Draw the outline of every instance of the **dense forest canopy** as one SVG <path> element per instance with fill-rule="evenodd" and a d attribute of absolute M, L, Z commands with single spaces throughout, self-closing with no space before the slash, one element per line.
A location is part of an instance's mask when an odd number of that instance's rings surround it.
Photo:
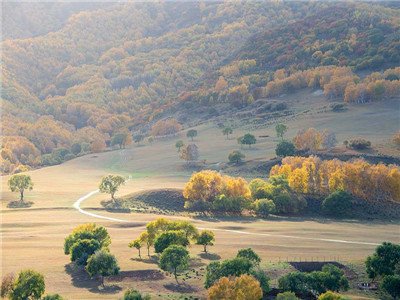
<path fill-rule="evenodd" d="M 72 157 L 72 148 L 99 152 L 108 144 L 115 133 L 136 131 L 143 124 L 156 123 L 167 110 L 178 103 L 187 106 L 211 106 L 218 102 L 244 106 L 258 98 L 267 96 L 268 86 L 272 82 L 280 88 L 276 93 L 284 92 L 287 86 L 297 88 L 309 84 L 307 79 L 297 80 L 303 73 L 294 77 L 300 84 L 292 84 L 294 74 L 310 68 L 328 66 L 329 80 L 345 72 L 340 69 L 335 73 L 331 67 L 345 68 L 348 81 L 344 87 L 351 83 L 351 97 L 355 99 L 360 95 L 352 90 L 363 90 L 356 74 L 349 74 L 362 69 L 383 71 L 382 66 L 394 68 L 399 65 L 399 9 L 369 4 L 338 4 L 325 2 L 225 2 L 97 3 L 87 4 L 79 9 L 73 3 L 33 4 L 7 4 L 8 11 L 17 15 L 4 26 L 6 40 L 2 42 L 3 58 L 2 70 L 3 140 L 1 154 L 3 172 L 16 172 L 32 167 L 56 163 Z M 398 70 L 393 68 L 391 83 L 379 83 L 392 92 L 381 95 L 397 93 Z M 383 72 L 364 84 L 366 90 L 371 82 L 386 79 Z M 47 18 L 41 16 L 39 5 L 44 5 Z M 372 86 L 370 94 L 374 97 L 379 87 Z M 329 92 L 334 83 L 317 81 L 319 85 L 330 83 Z M 342 82 L 339 90 L 345 94 Z"/>

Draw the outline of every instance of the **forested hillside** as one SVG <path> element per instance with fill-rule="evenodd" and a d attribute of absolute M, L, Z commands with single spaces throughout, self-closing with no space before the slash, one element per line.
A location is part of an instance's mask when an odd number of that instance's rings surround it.
<path fill-rule="evenodd" d="M 49 25 L 46 20 L 29 31 L 23 31 L 27 26 L 16 26 L 13 32 L 6 33 L 6 37 L 40 36 L 23 39 L 9 39 L 3 42 L 2 113 L 3 139 L 1 154 L 3 172 L 18 172 L 27 168 L 58 163 L 66 159 L 89 152 L 103 151 L 116 133 L 137 131 L 142 125 L 155 122 L 171 107 L 212 107 L 217 102 L 242 107 L 258 98 L 294 91 L 305 86 L 322 87 L 330 83 L 327 96 L 345 97 L 345 90 L 352 82 L 353 93 L 351 97 L 367 102 L 372 96 L 377 99 L 395 94 L 398 88 L 399 69 L 369 76 L 367 83 L 354 73 L 361 69 L 369 71 L 386 67 L 394 67 L 399 64 L 399 10 L 366 4 L 342 4 L 295 2 L 271 2 L 181 3 L 167 2 L 163 3 L 119 3 L 100 7 L 90 6 L 76 13 L 72 4 L 63 15 L 69 19 L 58 18 L 59 23 Z M 347 79 L 345 83 L 339 80 L 335 86 L 330 82 L 331 78 Z M 51 10 L 56 17 L 60 8 L 54 5 Z M 42 16 L 33 14 L 28 19 L 33 22 Z M 367 85 L 380 80 L 383 87 Z"/>

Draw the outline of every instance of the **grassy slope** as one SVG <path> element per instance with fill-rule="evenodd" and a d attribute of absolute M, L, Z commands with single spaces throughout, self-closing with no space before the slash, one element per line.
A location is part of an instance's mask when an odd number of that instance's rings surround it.
<path fill-rule="evenodd" d="M 5 204 L 18 196 L 7 191 L 6 183 L 7 177 L 2 177 L 2 233 L 3 237 L 2 254 L 2 272 L 7 273 L 29 267 L 45 273 L 48 293 L 58 292 L 70 299 L 114 299 L 122 295 L 121 289 L 133 286 L 144 292 L 163 294 L 171 293 L 172 277 L 156 280 L 145 280 L 135 271 L 146 269 L 157 270 L 157 265 L 149 262 L 139 262 L 133 259 L 138 254 L 126 245 L 142 231 L 145 221 L 155 219 L 157 214 L 118 214 L 98 210 L 99 214 L 144 222 L 126 227 L 121 224 L 92 218 L 81 214 L 72 208 L 73 201 L 96 188 L 101 176 L 112 171 L 133 176 L 131 180 L 119 191 L 118 195 L 158 188 L 182 188 L 192 172 L 184 170 L 177 156 L 174 139 L 158 140 L 153 145 L 136 146 L 120 151 L 114 151 L 82 157 L 58 166 L 44 168 L 30 172 L 36 188 L 26 194 L 26 200 L 35 201 L 31 209 L 7 209 Z M 399 243 L 399 223 L 340 221 L 294 217 L 288 218 L 271 218 L 265 221 L 233 218 L 219 219 L 194 219 L 198 227 L 205 227 L 304 237 L 339 239 L 374 242 L 391 241 Z M 251 235 L 241 238 L 238 234 L 218 231 L 216 245 L 210 250 L 223 258 L 233 257 L 239 248 L 251 246 L 266 262 L 282 259 L 303 259 L 337 257 L 341 260 L 360 261 L 374 250 L 374 246 L 332 243 L 272 236 L 263 237 Z M 96 287 L 97 283 L 85 278 L 80 272 L 67 273 L 69 260 L 62 252 L 63 238 L 76 226 L 86 222 L 95 222 L 108 228 L 112 238 L 111 250 L 118 258 L 123 272 L 122 281 L 109 282 L 110 287 L 106 292 L 100 292 Z M 300 115 L 287 122 L 290 128 L 287 137 L 292 137 L 299 128 L 313 126 L 319 129 L 329 128 L 337 133 L 340 141 L 357 136 L 369 137 L 374 143 L 387 143 L 398 127 L 398 102 L 386 102 L 352 107 L 345 113 L 324 113 Z M 239 147 L 234 140 L 225 141 L 216 125 L 211 124 L 199 126 L 199 136 L 194 140 L 199 146 L 202 159 L 212 162 L 226 161 L 227 153 Z M 311 112 L 327 104 L 317 97 L 304 93 L 286 97 L 285 101 L 295 102 L 295 111 L 303 111 L 307 102 L 312 104 Z M 261 140 L 252 150 L 243 150 L 248 159 L 272 155 L 276 138 Z M 106 199 L 105 195 L 98 194 L 84 202 L 82 207 L 89 209 L 101 209 L 100 201 Z M 190 250 L 198 270 L 210 261 L 206 258 L 200 258 L 201 248 L 193 245 Z M 195 288 L 189 291 L 200 294 L 203 278 L 191 278 L 187 282 Z M 274 136 L 274 124 L 250 132 Z M 243 127 L 234 131 L 236 137 L 250 130 Z M 188 142 L 183 133 L 181 138 Z"/>

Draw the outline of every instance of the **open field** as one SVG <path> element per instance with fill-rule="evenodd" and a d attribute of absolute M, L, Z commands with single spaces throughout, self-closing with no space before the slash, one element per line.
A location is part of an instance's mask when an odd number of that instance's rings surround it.
<path fill-rule="evenodd" d="M 137 261 L 137 251 L 128 248 L 128 243 L 143 231 L 145 222 L 157 218 L 156 214 L 120 213 L 109 213 L 99 203 L 109 197 L 103 194 L 94 194 L 81 204 L 81 208 L 97 214 L 136 222 L 117 222 L 94 218 L 80 213 L 72 206 L 77 199 L 96 189 L 102 176 L 108 173 L 118 173 L 132 177 L 116 196 L 142 191 L 166 188 L 182 188 L 193 172 L 184 168 L 174 146 L 176 138 L 158 140 L 151 145 L 147 144 L 116 151 L 88 155 L 57 166 L 44 168 L 29 172 L 35 184 L 34 190 L 26 193 L 26 201 L 34 201 L 33 207 L 21 209 L 9 209 L 6 204 L 18 197 L 7 190 L 7 176 L 2 177 L 2 252 L 2 273 L 16 272 L 23 268 L 32 268 L 46 275 L 46 292 L 59 293 L 69 299 L 117 299 L 127 287 L 137 287 L 141 292 L 150 293 L 156 298 L 177 292 L 173 278 L 158 272 L 158 266 L 151 260 Z M 185 292 L 204 295 L 202 269 L 213 259 L 233 257 L 240 248 L 251 246 L 261 256 L 265 264 L 270 261 L 289 260 L 333 259 L 343 261 L 359 262 L 374 251 L 375 245 L 385 241 L 400 242 L 400 222 L 337 220 L 317 218 L 285 217 L 272 217 L 267 220 L 244 218 L 199 218 L 191 219 L 198 227 L 216 229 L 216 245 L 209 250 L 215 255 L 201 256 L 201 246 L 191 246 L 192 264 L 201 275 L 189 274 Z M 398 121 L 399 101 L 350 107 L 348 111 L 340 113 L 326 112 L 311 115 L 305 114 L 288 121 L 289 131 L 287 136 L 292 137 L 298 129 L 313 126 L 318 129 L 328 128 L 337 133 L 339 141 L 355 137 L 365 137 L 377 144 L 387 144 L 399 126 Z M 112 239 L 111 250 L 118 258 L 122 274 L 108 282 L 108 289 L 102 290 L 97 288 L 98 283 L 71 267 L 68 256 L 63 253 L 63 241 L 76 225 L 94 221 L 108 229 Z M 198 126 L 199 135 L 194 141 L 199 147 L 200 159 L 206 159 L 208 164 L 227 161 L 227 153 L 239 148 L 235 139 L 225 140 L 217 126 L 212 123 Z M 261 140 L 251 149 L 243 150 L 247 159 L 272 156 L 275 146 L 274 137 Z M 274 135 L 274 124 L 250 131 L 256 135 Z M 235 130 L 234 135 L 238 136 L 249 131 L 245 126 Z M 351 241 L 356 243 L 334 242 L 327 239 Z M 316 107 L 323 104 L 319 98 L 315 100 Z M 295 108 L 300 111 L 303 104 L 299 102 Z M 290 96 L 288 101 L 294 101 L 295 96 Z M 185 136 L 184 141 L 189 142 Z"/>

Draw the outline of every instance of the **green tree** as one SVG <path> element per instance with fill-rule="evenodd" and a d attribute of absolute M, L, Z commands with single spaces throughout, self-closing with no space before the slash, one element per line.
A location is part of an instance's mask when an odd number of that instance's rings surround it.
<path fill-rule="evenodd" d="M 87 261 L 88 258 L 98 250 L 102 247 L 101 246 L 99 242 L 95 239 L 82 239 L 84 240 L 79 239 L 74 243 L 70 249 L 71 262 L 72 261 L 73 261 L 81 265 L 86 265 Z"/>
<path fill-rule="evenodd" d="M 329 291 L 326 292 L 322 294 L 318 297 L 318 300 L 337 300 L 346 299 L 339 294 Z"/>
<path fill-rule="evenodd" d="M 249 133 L 248 133 L 246 134 L 245 134 L 241 140 L 241 144 L 248 145 L 250 149 L 251 145 L 252 145 L 256 143 L 256 140 L 255 136 Z"/>
<path fill-rule="evenodd" d="M 286 141 L 282 141 L 278 143 L 275 150 L 276 155 L 283 157 L 289 156 L 293 156 L 295 152 L 295 147 L 293 143 Z"/>
<path fill-rule="evenodd" d="M 178 140 L 177 142 L 176 140 L 175 146 L 178 150 L 179 153 L 180 151 L 180 149 L 184 146 L 184 142 L 182 140 Z"/>
<path fill-rule="evenodd" d="M 45 290 L 45 283 L 43 275 L 33 270 L 23 270 L 20 271 L 17 279 L 14 283 L 13 289 L 10 294 L 10 299 L 14 300 L 29 299 L 40 299 L 43 294 L 44 294 Z"/>
<path fill-rule="evenodd" d="M 2 278 L 0 290 L 0 294 L 1 298 L 6 298 L 12 292 L 15 280 L 15 276 L 14 273 L 6 273 Z"/>
<path fill-rule="evenodd" d="M 198 133 L 197 130 L 193 129 L 189 130 L 187 133 L 187 137 L 191 138 L 191 139 L 193 142 L 193 138 L 197 136 Z"/>
<path fill-rule="evenodd" d="M 171 245 L 162 252 L 159 263 L 162 270 L 170 272 L 173 272 L 176 282 L 179 284 L 177 276 L 177 271 L 187 268 L 188 264 L 189 257 L 189 253 L 183 246 L 179 245 Z"/>
<path fill-rule="evenodd" d="M 111 139 L 111 146 L 113 146 L 118 145 L 120 148 L 121 150 L 124 146 L 125 147 L 127 140 L 128 136 L 127 133 L 122 132 L 118 132 L 113 135 Z"/>
<path fill-rule="evenodd" d="M 282 292 L 284 293 L 279 293 L 276 298 L 278 300 L 297 300 L 300 298 L 296 297 L 295 293 L 291 292 Z"/>
<path fill-rule="evenodd" d="M 283 142 L 283 137 L 285 133 L 286 133 L 288 128 L 287 127 L 287 126 L 281 123 L 280 123 L 275 126 L 276 133 L 278 138 L 281 138 Z"/>
<path fill-rule="evenodd" d="M 384 277 L 380 284 L 380 288 L 386 292 L 390 295 L 395 299 L 400 298 L 400 275 L 390 275 Z"/>
<path fill-rule="evenodd" d="M 226 277 L 235 276 L 237 277 L 243 274 L 250 274 L 253 267 L 253 263 L 246 258 L 241 257 L 237 257 L 230 260 L 225 260 L 221 263 L 222 262 L 211 262 L 206 268 L 207 272 L 206 273 L 205 285 L 204 285 L 207 289 L 213 285 L 215 281 L 222 277 Z"/>
<path fill-rule="evenodd" d="M 23 201 L 24 193 L 25 190 L 32 190 L 33 188 L 33 183 L 30 176 L 29 175 L 21 174 L 18 174 L 11 176 L 8 181 L 8 185 L 9 187 L 12 192 L 19 192 L 20 194 L 20 201 Z"/>
<path fill-rule="evenodd" d="M 271 289 L 269 284 L 270 278 L 264 270 L 257 266 L 257 268 L 253 269 L 250 273 L 259 283 L 262 289 L 264 295 L 268 295 L 267 294 Z"/>
<path fill-rule="evenodd" d="M 204 247 L 204 252 L 207 253 L 207 246 L 209 245 L 213 245 L 213 243 L 215 240 L 215 235 L 212 231 L 208 230 L 204 230 L 198 235 L 197 239 L 196 244 L 205 246 Z"/>
<path fill-rule="evenodd" d="M 366 264 L 366 270 L 369 277 L 373 279 L 377 277 L 382 277 L 388 275 L 394 275 L 396 271 L 400 270 L 400 245 L 388 242 L 384 242 L 376 248 L 375 253 L 371 256 L 367 257 L 365 264 Z"/>
<path fill-rule="evenodd" d="M 154 242 L 154 246 L 156 254 L 157 253 L 161 253 L 167 248 L 171 245 L 178 245 L 185 246 L 189 245 L 189 241 L 186 237 L 185 232 L 182 230 L 170 230 L 172 231 L 168 231 L 160 233 L 156 238 Z"/>
<path fill-rule="evenodd" d="M 148 256 L 150 257 L 150 247 L 153 246 L 155 237 L 147 232 L 147 231 L 140 234 L 139 239 L 141 243 L 141 244 L 145 244 L 147 249 Z"/>
<path fill-rule="evenodd" d="M 233 133 L 233 129 L 230 127 L 225 127 L 222 131 L 223 135 L 227 136 L 226 137 L 227 140 L 229 136 L 229 135 Z"/>
<path fill-rule="evenodd" d="M 114 255 L 110 253 L 105 249 L 100 249 L 95 252 L 87 261 L 86 270 L 90 276 L 101 276 L 101 283 L 104 288 L 104 276 L 117 275 L 120 269 L 118 265 L 117 260 Z"/>
<path fill-rule="evenodd" d="M 74 144 L 73 143 L 71 147 L 71 151 L 74 155 L 78 155 L 82 150 L 82 147 L 80 143 L 75 143 Z"/>
<path fill-rule="evenodd" d="M 111 200 L 115 200 L 114 196 L 120 186 L 125 183 L 125 179 L 123 176 L 119 175 L 107 175 L 102 178 L 99 188 L 100 192 L 105 193 L 109 193 L 111 196 Z"/>
<path fill-rule="evenodd" d="M 352 196 L 346 192 L 341 190 L 334 192 L 327 197 L 323 200 L 322 207 L 323 211 L 327 214 L 334 215 L 341 215 L 345 214 L 351 209 L 352 203 Z"/>
<path fill-rule="evenodd" d="M 199 233 L 197 228 L 190 222 L 186 220 L 183 220 L 179 221 L 172 221 L 167 224 L 168 231 L 169 230 L 180 230 L 184 231 L 185 235 L 185 236 L 188 240 L 191 239 L 196 239 Z"/>
<path fill-rule="evenodd" d="M 124 294 L 123 300 L 150 300 L 150 296 L 147 295 L 143 296 L 140 293 L 140 292 L 132 288 L 127 290 L 126 290 Z"/>
<path fill-rule="evenodd" d="M 242 257 L 246 258 L 256 265 L 259 265 L 260 261 L 261 263 L 261 259 L 259 256 L 253 249 L 249 248 L 243 248 L 245 249 L 240 249 L 237 254 L 236 257 Z"/>
<path fill-rule="evenodd" d="M 308 277 L 305 273 L 296 271 L 295 272 L 291 272 L 286 274 L 282 276 L 278 279 L 278 283 L 279 289 L 280 289 L 284 291 L 290 291 L 295 293 L 304 294 L 308 292 L 309 288 L 307 283 L 308 281 Z"/>
<path fill-rule="evenodd" d="M 99 243 L 102 248 L 107 247 L 111 244 L 111 240 L 106 228 L 102 226 L 97 227 L 94 223 L 89 223 L 87 224 L 81 225 L 74 229 L 72 233 L 65 238 L 64 245 L 64 252 L 66 255 L 70 254 L 72 246 L 76 243 L 81 240 L 90 240 L 94 239 Z"/>
<path fill-rule="evenodd" d="M 239 151 L 235 150 L 236 151 L 231 152 L 228 157 L 228 158 L 230 162 L 238 164 L 238 163 L 242 161 L 243 158 L 245 158 L 245 155 Z"/>
<path fill-rule="evenodd" d="M 136 248 L 138 250 L 139 254 L 139 258 L 141 258 L 141 254 L 140 250 L 142 247 L 142 240 L 140 239 L 135 239 L 133 242 L 129 243 L 129 247 L 132 248 Z"/>
<path fill-rule="evenodd" d="M 266 199 L 259 199 L 254 202 L 254 206 L 256 214 L 264 218 L 268 217 L 270 214 L 275 212 L 276 211 L 276 207 L 274 202 L 272 200 Z"/>

